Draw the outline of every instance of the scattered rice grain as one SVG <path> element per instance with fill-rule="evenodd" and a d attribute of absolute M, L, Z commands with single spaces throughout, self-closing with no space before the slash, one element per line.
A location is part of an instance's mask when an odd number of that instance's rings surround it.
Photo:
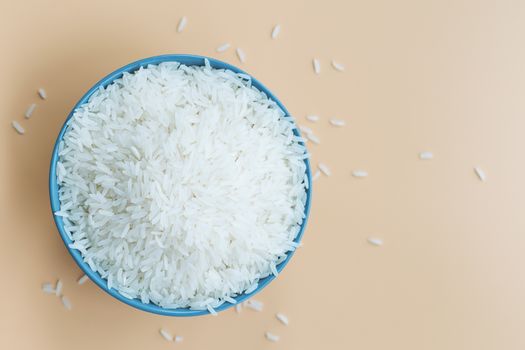
<path fill-rule="evenodd" d="M 245 306 L 251 309 L 256 311 L 261 312 L 263 309 L 264 304 L 260 301 L 252 299 L 251 299 L 246 302 Z"/>
<path fill-rule="evenodd" d="M 27 109 L 24 115 L 26 119 L 29 119 L 32 115 L 37 105 L 34 103 L 30 105 Z"/>
<path fill-rule="evenodd" d="M 12 121 L 12 126 L 16 131 L 18 134 L 23 135 L 25 133 L 25 129 L 16 121 Z"/>
<path fill-rule="evenodd" d="M 221 45 L 216 48 L 216 51 L 219 52 L 224 52 L 229 49 L 231 45 L 229 44 L 231 43 L 225 43 Z"/>
<path fill-rule="evenodd" d="M 62 292 L 63 284 L 61 280 L 59 278 L 56 283 L 55 290 L 55 294 L 56 296 L 60 296 Z"/>
<path fill-rule="evenodd" d="M 277 319 L 278 320 L 283 324 L 286 326 L 290 325 L 289 324 L 289 320 L 287 316 L 281 313 L 276 313 L 276 315 L 275 315 Z"/>
<path fill-rule="evenodd" d="M 481 168 L 477 167 L 475 167 L 474 170 L 479 179 L 484 182 L 485 180 L 486 182 L 486 174 Z"/>
<path fill-rule="evenodd" d="M 180 19 L 177 29 L 177 32 L 182 32 L 185 28 L 187 24 L 187 18 L 188 17 L 184 16 Z"/>
<path fill-rule="evenodd" d="M 278 36 L 280 32 L 281 27 L 280 24 L 277 24 L 273 29 L 271 35 L 272 39 L 276 39 Z"/>
<path fill-rule="evenodd" d="M 314 174 L 312 178 L 312 181 L 316 181 L 320 176 L 321 173 L 318 169 Z"/>
<path fill-rule="evenodd" d="M 377 246 L 382 246 L 383 244 L 383 240 L 379 238 L 374 237 L 370 237 L 366 240 L 371 244 Z"/>
<path fill-rule="evenodd" d="M 368 172 L 364 170 L 354 170 L 351 175 L 357 178 L 364 178 L 368 176 Z"/>
<path fill-rule="evenodd" d="M 236 51 L 236 53 L 240 62 L 243 63 L 244 63 L 246 59 L 246 55 L 243 49 L 239 48 L 237 48 Z"/>
<path fill-rule="evenodd" d="M 331 171 L 329 167 L 325 164 L 321 162 L 317 164 L 319 169 L 324 175 L 329 176 L 331 175 Z"/>
<path fill-rule="evenodd" d="M 80 285 L 84 284 L 89 278 L 88 276 L 84 274 L 84 275 L 79 278 L 77 282 Z"/>
<path fill-rule="evenodd" d="M 307 133 L 306 136 L 310 141 L 316 144 L 320 144 L 321 142 L 319 138 L 315 135 L 312 133 Z"/>
<path fill-rule="evenodd" d="M 342 71 L 341 72 L 345 70 L 345 66 L 342 64 L 333 60 L 332 61 L 331 63 L 333 68 L 338 71 Z"/>
<path fill-rule="evenodd" d="M 422 160 L 428 160 L 433 159 L 433 153 L 428 151 L 424 151 L 426 152 L 422 152 L 419 154 L 419 158 Z"/>
<path fill-rule="evenodd" d="M 51 283 L 47 282 L 42 284 L 42 290 L 44 293 L 51 294 L 55 294 L 55 289 Z"/>
<path fill-rule="evenodd" d="M 70 300 L 66 296 L 62 296 L 61 299 L 63 305 L 69 312 L 72 309 L 72 305 Z"/>
<path fill-rule="evenodd" d="M 317 122 L 320 118 L 319 116 L 315 115 L 307 115 L 306 118 L 309 121 L 313 122 Z"/>
<path fill-rule="evenodd" d="M 162 328 L 159 331 L 159 332 L 163 338 L 167 341 L 173 341 L 173 335 L 168 331 Z"/>
<path fill-rule="evenodd" d="M 183 340 L 184 339 L 183 336 L 176 336 L 175 338 L 175 342 L 177 343 L 181 343 Z"/>
<path fill-rule="evenodd" d="M 274 342 L 278 342 L 280 338 L 279 336 L 269 332 L 267 332 L 266 331 L 265 336 L 268 341 Z"/>
<path fill-rule="evenodd" d="M 321 68 L 320 63 L 318 59 L 314 58 L 312 62 L 313 63 L 313 67 L 315 74 L 319 75 L 321 71 Z"/>
<path fill-rule="evenodd" d="M 41 88 L 38 89 L 38 93 L 39 97 L 43 100 L 46 100 L 47 98 L 47 93 L 45 89 Z"/>
<path fill-rule="evenodd" d="M 341 127 L 346 125 L 344 124 L 346 124 L 344 120 L 338 119 L 330 119 L 330 124 L 334 126 Z"/>

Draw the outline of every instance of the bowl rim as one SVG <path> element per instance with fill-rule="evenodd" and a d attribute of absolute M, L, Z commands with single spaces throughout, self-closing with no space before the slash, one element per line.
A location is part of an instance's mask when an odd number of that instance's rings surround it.
<path fill-rule="evenodd" d="M 145 304 L 139 299 L 130 299 L 122 295 L 114 288 L 108 288 L 106 280 L 89 267 L 78 250 L 68 247 L 72 242 L 64 228 L 62 217 L 55 215 L 56 211 L 60 210 L 60 202 L 58 196 L 58 187 L 56 172 L 56 166 L 58 159 L 58 148 L 73 115 L 76 109 L 88 101 L 91 96 L 101 87 L 105 87 L 121 77 L 126 72 L 131 73 L 141 68 L 150 65 L 157 65 L 163 62 L 178 62 L 187 66 L 196 65 L 203 66 L 206 58 L 213 68 L 230 70 L 236 73 L 245 74 L 251 78 L 252 85 L 264 93 L 282 109 L 286 116 L 290 116 L 295 126 L 294 132 L 297 136 L 301 136 L 295 121 L 283 104 L 268 88 L 250 74 L 228 63 L 206 56 L 187 54 L 167 54 L 149 57 L 137 60 L 115 70 L 94 84 L 78 101 L 74 106 L 64 122 L 56 139 L 52 153 L 49 175 L 49 186 L 50 206 L 54 221 L 64 244 L 78 266 L 95 284 L 111 296 L 128 305 L 143 311 L 166 316 L 195 316 L 211 314 L 208 310 L 192 310 L 188 308 L 180 308 L 174 309 L 164 308 L 152 303 Z M 312 189 L 312 181 L 310 163 L 308 158 L 304 160 L 306 165 L 306 173 L 308 181 L 307 196 L 304 213 L 304 218 L 299 231 L 293 242 L 299 243 L 303 236 L 309 216 L 311 203 Z M 240 294 L 234 298 L 238 304 L 252 297 L 264 289 L 269 283 L 275 279 L 275 275 L 271 274 L 259 280 L 257 288 L 253 292 Z M 276 266 L 279 273 L 283 270 L 293 256 L 295 251 L 288 251 L 286 259 Z M 226 302 L 215 308 L 216 312 L 227 310 L 236 304 Z"/>

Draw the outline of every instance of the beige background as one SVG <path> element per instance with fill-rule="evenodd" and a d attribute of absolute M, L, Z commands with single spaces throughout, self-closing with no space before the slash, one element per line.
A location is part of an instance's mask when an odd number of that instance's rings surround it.
<path fill-rule="evenodd" d="M 114 1 L 102 0 L 76 1 L 0 0 L 0 117 L 1 163 L 0 258 L 0 349 L 164 349 L 174 346 L 187 349 L 507 349 L 525 349 L 525 215 L 525 136 L 525 2 L 501 0 L 246 1 Z M 137 311 L 109 297 L 92 284 L 75 285 L 80 272 L 61 242 L 49 212 L 47 185 L 48 164 L 54 140 L 68 112 L 84 92 L 104 75 L 133 60 L 162 53 L 192 53 L 212 56 L 239 65 L 233 49 L 218 55 L 213 48 L 226 41 L 245 49 L 248 61 L 242 66 L 276 93 L 302 124 L 307 113 L 319 113 L 324 120 L 312 126 L 323 142 L 310 147 L 314 164 L 321 160 L 331 167 L 334 175 L 315 182 L 313 211 L 302 248 L 282 275 L 258 297 L 266 304 L 263 313 L 226 311 L 218 317 L 168 318 Z M 58 299 L 40 292 L 40 283 L 61 277 L 65 283 L 64 292 L 75 306 L 70 313 L 63 308 Z M 166 343 L 157 333 L 161 326 L 186 338 L 180 345 Z M 27 128 L 26 136 L 18 136 L 8 124 L 16 118 Z M 272 315 L 280 310 L 291 318 L 290 327 L 281 326 Z M 35 100 L 39 104 L 31 121 L 23 120 L 23 111 Z M 347 128 L 335 129 L 326 122 L 331 116 L 347 120 Z M 332 57 L 344 63 L 348 69 L 342 74 L 327 66 Z M 282 336 L 279 344 L 268 343 L 262 335 L 268 329 Z M 322 60 L 322 75 L 314 75 L 310 64 L 314 55 Z M 352 169 L 367 169 L 371 176 L 361 181 L 350 176 Z M 373 247 L 365 242 L 370 234 L 385 239 L 384 247 Z M 189 18 L 187 29 L 179 35 L 174 31 L 182 14 Z M 488 182 L 479 181 L 472 170 L 477 164 L 487 172 Z M 280 38 L 272 42 L 269 34 L 275 23 L 283 24 Z M 420 161 L 417 153 L 427 150 L 435 153 L 434 161 Z M 41 86 L 48 90 L 49 101 L 39 101 L 35 90 Z"/>

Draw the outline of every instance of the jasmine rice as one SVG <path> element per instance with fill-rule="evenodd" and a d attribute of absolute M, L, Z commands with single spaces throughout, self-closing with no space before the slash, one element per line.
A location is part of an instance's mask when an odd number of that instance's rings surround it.
<path fill-rule="evenodd" d="M 304 218 L 307 184 L 304 145 L 294 134 L 292 121 L 276 104 L 251 85 L 251 81 L 231 71 L 214 69 L 209 66 L 188 66 L 170 62 L 143 68 L 131 74 L 127 73 L 110 85 L 95 92 L 88 101 L 74 112 L 59 148 L 57 171 L 61 209 L 55 214 L 63 217 L 65 230 L 74 242 L 69 247 L 79 250 L 87 264 L 123 295 L 169 308 L 187 307 L 210 311 L 239 294 L 256 289 L 259 280 L 277 271 L 276 267 L 297 244 L 293 242 Z"/>

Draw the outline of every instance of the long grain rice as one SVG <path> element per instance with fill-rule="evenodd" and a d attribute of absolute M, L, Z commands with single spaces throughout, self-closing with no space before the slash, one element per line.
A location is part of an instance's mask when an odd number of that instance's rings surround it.
<path fill-rule="evenodd" d="M 179 23 L 177 27 L 177 32 L 181 32 L 186 28 L 187 22 L 187 18 L 188 17 L 184 16 L 180 19 Z"/>
<path fill-rule="evenodd" d="M 273 29 L 271 35 L 272 39 L 276 39 L 280 33 L 281 28 L 280 24 L 277 24 Z"/>
<path fill-rule="evenodd" d="M 486 181 L 487 175 L 486 177 L 486 173 L 479 167 L 475 167 L 474 170 L 479 179 L 483 182 Z"/>
<path fill-rule="evenodd" d="M 281 313 L 276 313 L 276 315 L 275 315 L 277 319 L 278 320 L 283 324 L 286 326 L 290 325 L 289 324 L 289 320 L 287 316 Z"/>
<path fill-rule="evenodd" d="M 32 118 L 31 117 L 32 115 L 37 106 L 35 103 L 32 103 L 27 109 L 24 115 L 26 119 Z"/>
<path fill-rule="evenodd" d="M 274 342 L 278 342 L 280 338 L 279 336 L 274 334 L 270 332 L 266 332 L 265 335 L 266 339 L 269 341 Z"/>
<path fill-rule="evenodd" d="M 315 74 L 319 75 L 321 71 L 320 61 L 318 59 L 314 58 L 312 61 L 313 67 Z"/>
<path fill-rule="evenodd" d="M 229 49 L 231 45 L 229 44 L 231 43 L 226 43 L 222 44 L 216 48 L 216 51 L 219 52 L 224 52 Z"/>
<path fill-rule="evenodd" d="M 12 121 L 12 126 L 16 131 L 18 134 L 23 135 L 25 133 L 25 129 L 16 121 Z"/>

